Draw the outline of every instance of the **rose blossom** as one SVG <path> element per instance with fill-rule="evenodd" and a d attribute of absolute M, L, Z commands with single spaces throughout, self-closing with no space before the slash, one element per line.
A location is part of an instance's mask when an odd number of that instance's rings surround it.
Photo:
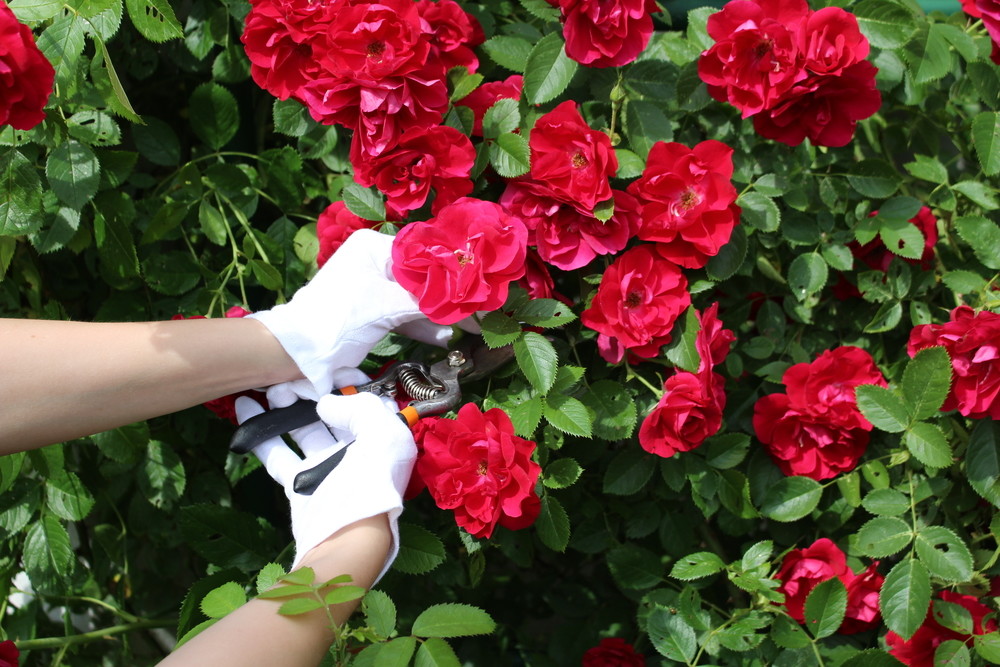
<path fill-rule="evenodd" d="M 251 0 L 241 40 L 249 60 L 252 78 L 257 85 L 282 100 L 293 97 L 300 87 L 318 72 L 318 59 L 329 47 L 326 28 L 340 4 L 335 2 L 307 3 L 296 0 Z"/>
<path fill-rule="evenodd" d="M 877 561 L 861 573 L 854 575 L 847 585 L 847 606 L 844 620 L 838 631 L 842 634 L 853 634 L 874 629 L 881 621 L 879 602 L 879 595 L 885 578 L 876 570 Z"/>
<path fill-rule="evenodd" d="M 657 142 L 651 149 L 642 176 L 628 186 L 628 191 L 642 203 L 642 224 L 638 235 L 640 239 L 659 242 L 657 248 L 662 256 L 686 268 L 700 268 L 727 243 L 740 216 L 740 207 L 735 204 L 737 193 L 731 181 L 733 170 L 732 156 L 733 149 L 716 140 L 706 140 L 691 148 L 675 142 Z"/>
<path fill-rule="evenodd" d="M 707 84 L 709 93 L 718 101 L 727 102 L 741 110 L 744 119 L 771 107 L 794 83 L 805 77 L 799 43 L 799 33 L 810 11 L 804 0 L 733 0 L 708 18 L 707 31 L 716 43 L 701 55 L 698 64 L 699 77 Z"/>
<path fill-rule="evenodd" d="M 476 537 L 490 537 L 497 523 L 511 529 L 522 529 L 532 524 L 540 512 L 540 502 L 534 488 L 542 468 L 530 458 L 536 447 L 534 442 L 516 436 L 510 419 L 503 410 L 496 408 L 483 412 L 474 404 L 468 403 L 459 410 L 455 419 L 436 419 L 421 431 L 421 451 L 416 464 L 416 470 L 439 508 L 453 510 L 457 524 Z"/>
<path fill-rule="evenodd" d="M 1000 1 L 996 0 L 976 0 L 975 5 L 976 13 L 972 13 L 966 6 L 966 2 L 963 2 L 963 8 L 973 16 L 982 19 L 985 27 L 992 40 L 992 51 L 991 58 L 994 63 L 1000 65 Z"/>
<path fill-rule="evenodd" d="M 590 215 L 597 204 L 611 199 L 612 195 L 609 179 L 617 173 L 618 163 L 608 134 L 590 128 L 580 114 L 574 101 L 568 100 L 539 118 L 530 133 L 531 168 L 529 178 L 522 181 L 535 192 L 573 206 L 582 213 Z"/>
<path fill-rule="evenodd" d="M 557 4 L 562 12 L 567 56 L 579 63 L 593 67 L 618 67 L 634 61 L 645 48 L 654 30 L 651 14 L 660 11 L 653 0 L 558 0 Z"/>
<path fill-rule="evenodd" d="M 527 239 L 527 230 L 520 220 L 508 214 L 496 203 L 467 198 L 461 198 L 441 209 L 434 219 L 405 225 L 395 238 L 392 250 L 392 271 L 395 278 L 402 286 L 416 296 L 421 311 L 438 324 L 452 324 L 478 311 L 498 309 L 505 302 L 510 282 L 524 276 Z"/>
<path fill-rule="evenodd" d="M 848 67 L 863 60 L 868 56 L 870 48 L 867 38 L 861 33 L 856 17 L 852 14 L 838 7 L 825 7 L 810 14 L 803 27 L 802 31 L 804 66 L 812 75 L 839 75 Z"/>
<path fill-rule="evenodd" d="M 466 67 L 471 74 L 478 69 L 478 59 L 473 50 L 485 41 L 485 35 L 477 19 L 463 10 L 461 6 L 453 0 L 419 0 L 416 4 L 421 17 L 425 20 L 429 28 L 428 36 L 436 58 L 442 62 L 446 70 L 455 67 Z"/>
<path fill-rule="evenodd" d="M 690 295 L 687 290 L 687 282 L 677 265 L 659 257 L 647 244 L 629 250 L 620 255 L 605 272 L 591 306 L 581 314 L 581 323 L 598 332 L 598 345 L 601 356 L 610 363 L 619 363 L 626 351 L 640 357 L 650 358 L 656 356 L 662 346 L 671 341 L 670 333 L 676 319 L 690 304 Z"/>
<path fill-rule="evenodd" d="M 772 394 L 759 398 L 754 407 L 753 425 L 758 438 L 764 445 L 773 461 L 785 475 L 801 475 L 820 481 L 853 469 L 866 450 L 872 425 L 863 416 L 856 406 L 855 389 L 860 384 L 886 385 L 886 381 L 867 352 L 855 347 L 846 346 L 824 352 L 814 362 L 795 364 L 784 372 L 783 381 L 786 386 L 786 394 Z"/>
<path fill-rule="evenodd" d="M 701 325 L 695 339 L 695 345 L 700 358 L 698 372 L 707 372 L 724 361 L 728 354 L 732 344 L 736 339 L 735 334 L 730 330 L 723 328 L 723 324 L 717 317 L 719 304 L 716 302 L 700 313 L 694 311 Z"/>
<path fill-rule="evenodd" d="M 0 667 L 18 667 L 20 653 L 14 642 L 10 640 L 5 640 L 0 643 Z"/>
<path fill-rule="evenodd" d="M 638 437 L 641 447 L 648 452 L 668 459 L 678 452 L 690 451 L 700 446 L 706 438 L 718 432 L 722 422 L 722 413 L 726 403 L 726 396 L 723 390 L 724 377 L 712 372 L 702 373 L 678 372 L 664 382 L 664 395 L 641 424 Z"/>
<path fill-rule="evenodd" d="M 937 647 L 945 641 L 954 639 L 967 644 L 971 644 L 973 636 L 988 634 L 997 630 L 997 623 L 995 619 L 985 620 L 986 616 L 991 614 L 992 610 L 981 603 L 973 596 L 960 594 L 945 590 L 938 595 L 940 600 L 962 606 L 970 613 L 973 623 L 973 631 L 972 635 L 960 633 L 939 624 L 933 617 L 933 603 L 929 608 L 925 621 L 910 639 L 906 640 L 890 630 L 885 638 L 889 648 L 889 653 L 908 667 L 934 667 L 934 657 Z"/>
<path fill-rule="evenodd" d="M 363 219 L 351 212 L 343 201 L 337 201 L 332 203 L 318 216 L 316 233 L 319 243 L 319 248 L 317 256 L 317 265 L 321 268 L 353 232 L 359 229 L 373 228 L 377 223 Z"/>
<path fill-rule="evenodd" d="M 403 131 L 396 146 L 375 157 L 355 153 L 356 144 L 352 144 L 351 161 L 355 171 L 355 181 L 366 187 L 375 186 L 387 196 L 386 207 L 389 217 L 403 219 L 408 212 L 422 207 L 433 188 L 436 195 L 432 209 L 436 214 L 444 205 L 472 192 L 473 185 L 469 176 L 475 160 L 475 150 L 467 136 L 452 127 L 436 125 L 431 127 L 414 126 Z"/>
<path fill-rule="evenodd" d="M 617 637 L 602 638 L 598 645 L 587 650 L 582 657 L 581 667 L 645 667 L 646 663 L 644 656 L 635 652 L 634 648 L 622 639 Z"/>
<path fill-rule="evenodd" d="M 943 324 L 918 325 L 911 331 L 907 351 L 911 357 L 924 348 L 943 345 L 951 358 L 952 372 L 952 384 L 948 395 L 941 409 L 947 411 L 957 409 L 961 415 L 973 418 L 983 418 L 1000 419 L 1000 315 L 987 311 L 976 312 L 968 306 L 960 306 L 952 310 L 950 320 Z"/>
<path fill-rule="evenodd" d="M 482 124 L 485 113 L 491 107 L 500 99 L 509 99 L 520 100 L 523 82 L 523 75 L 512 75 L 503 81 L 491 81 L 483 84 L 454 104 L 458 106 L 464 106 L 470 108 L 474 113 L 474 124 L 472 136 L 482 136 Z"/>
<path fill-rule="evenodd" d="M 45 119 L 44 108 L 51 94 L 55 75 L 53 66 L 37 47 L 31 29 L 18 21 L 6 3 L 0 0 L 0 126 L 8 125 L 18 130 L 30 130 Z"/>

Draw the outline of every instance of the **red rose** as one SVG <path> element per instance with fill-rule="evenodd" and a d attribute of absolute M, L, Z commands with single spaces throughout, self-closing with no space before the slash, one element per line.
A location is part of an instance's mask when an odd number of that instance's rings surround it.
<path fill-rule="evenodd" d="M 19 667 L 19 656 L 20 654 L 14 642 L 10 640 L 5 640 L 0 643 L 0 667 Z"/>
<path fill-rule="evenodd" d="M 836 147 L 846 145 L 852 138 L 857 121 L 867 118 L 876 113 L 881 105 L 881 96 L 875 85 L 876 68 L 867 61 L 861 61 L 845 69 L 839 76 L 811 76 L 790 89 L 772 109 L 754 116 L 754 128 L 761 136 L 796 147 L 807 137 L 814 145 Z"/>
<path fill-rule="evenodd" d="M 695 345 L 700 357 L 698 372 L 707 372 L 724 361 L 730 350 L 732 343 L 736 338 L 732 330 L 724 329 L 722 323 L 717 316 L 719 305 L 717 301 L 700 313 L 695 312 L 700 323 L 700 328 L 695 340 Z"/>
<path fill-rule="evenodd" d="M 975 6 L 979 13 L 973 15 L 974 16 L 981 17 L 989 35 L 992 39 L 993 47 L 991 58 L 995 63 L 1000 64 L 1000 1 L 996 0 L 976 0 Z"/>
<path fill-rule="evenodd" d="M 493 81 L 485 83 L 454 104 L 458 106 L 464 106 L 470 108 L 474 113 L 474 119 L 473 136 L 482 136 L 482 122 L 486 111 L 501 99 L 509 99 L 520 100 L 524 78 L 520 75 L 513 75 L 502 81 Z"/>
<path fill-rule="evenodd" d="M 619 637 L 603 638 L 598 645 L 587 650 L 582 657 L 581 667 L 645 667 L 646 663 L 643 655 L 636 653 L 632 646 Z"/>
<path fill-rule="evenodd" d="M 976 5 L 977 5 L 977 0 L 960 0 L 963 11 L 973 18 L 981 18 L 982 14 Z"/>
<path fill-rule="evenodd" d="M 717 373 L 709 372 L 695 374 L 688 372 L 679 372 L 667 379 L 664 384 L 664 395 L 639 427 L 639 442 L 644 450 L 667 459 L 678 452 L 689 451 L 700 446 L 706 438 L 718 432 L 722 421 L 722 412 L 726 403 L 726 396 L 723 390 L 724 378 Z"/>
<path fill-rule="evenodd" d="M 342 201 L 337 201 L 330 204 L 317 218 L 317 235 L 319 243 L 319 248 L 317 256 L 317 265 L 322 267 L 328 260 L 353 232 L 359 229 L 373 228 L 377 223 L 363 219 L 350 211 Z"/>
<path fill-rule="evenodd" d="M 592 67 L 618 67 L 634 61 L 647 45 L 653 30 L 651 14 L 660 11 L 654 0 L 557 0 L 562 13 L 567 56 L 580 63 Z"/>
<path fill-rule="evenodd" d="M 485 36 L 477 19 L 466 12 L 453 0 L 418 0 L 417 5 L 418 11 L 429 27 L 428 37 L 431 45 L 435 52 L 434 56 L 444 64 L 445 69 L 462 66 L 473 74 L 478 68 L 478 59 L 473 50 L 485 41 Z"/>
<path fill-rule="evenodd" d="M 294 0 L 251 0 L 250 10 L 245 19 L 245 26 L 241 39 L 251 65 L 251 74 L 256 84 L 282 100 L 292 97 L 304 83 L 314 77 L 318 69 L 318 57 L 329 48 L 326 29 L 340 3 L 305 3 Z"/>
<path fill-rule="evenodd" d="M 938 595 L 941 600 L 959 605 L 969 611 L 973 621 L 973 633 L 969 635 L 960 633 L 940 625 L 933 617 L 933 604 L 929 609 L 925 621 L 910 639 L 906 640 L 892 631 L 888 632 L 885 638 L 889 648 L 889 653 L 909 667 L 934 667 L 934 656 L 936 649 L 942 642 L 954 639 L 970 645 L 974 636 L 988 634 L 997 630 L 997 621 L 992 618 L 986 621 L 985 617 L 992 613 L 991 609 L 981 603 L 973 596 L 963 595 L 945 590 Z"/>
<path fill-rule="evenodd" d="M 520 182 L 509 183 L 499 203 L 513 215 L 523 220 L 529 230 L 529 244 L 537 246 L 538 253 L 545 262 L 564 270 L 571 270 L 583 267 L 599 255 L 615 254 L 623 250 L 638 228 L 640 221 L 638 201 L 623 191 L 612 191 L 615 208 L 614 213 L 608 221 L 603 222 L 568 205 L 551 198 L 537 195 L 533 189 Z"/>
<path fill-rule="evenodd" d="M 4 1 L 0 0 L 0 126 L 9 125 L 18 130 L 30 130 L 45 119 L 44 109 L 52 91 L 55 73 L 52 65 L 37 47 L 31 29 L 19 21 Z"/>
<path fill-rule="evenodd" d="M 581 213 L 590 214 L 598 203 L 611 199 L 612 195 L 609 179 L 617 172 L 618 164 L 610 139 L 605 133 L 591 129 L 582 118 L 574 101 L 568 100 L 539 118 L 530 133 L 531 166 L 530 179 L 525 184 L 539 194 L 576 207 Z"/>
<path fill-rule="evenodd" d="M 920 259 L 900 258 L 909 263 L 915 265 L 919 264 L 924 271 L 931 268 L 934 256 L 934 248 L 938 240 L 937 220 L 928 206 L 923 206 L 917 214 L 909 222 L 916 226 L 921 232 L 925 241 L 924 250 Z M 895 255 L 887 249 L 879 236 L 863 246 L 855 242 L 848 244 L 853 256 L 872 269 L 887 272 L 892 259 Z M 871 213 L 870 217 L 877 215 L 876 211 Z"/>
<path fill-rule="evenodd" d="M 416 297 L 421 311 L 438 324 L 452 324 L 480 310 L 493 310 L 501 307 L 507 298 L 509 282 L 524 276 L 527 239 L 527 230 L 520 220 L 509 215 L 497 204 L 469 198 L 463 198 L 442 208 L 434 219 L 408 224 L 395 236 L 392 252 L 392 270 L 396 280 Z"/>
<path fill-rule="evenodd" d="M 983 418 L 1000 419 L 1000 315 L 987 311 L 976 312 L 968 306 L 959 306 L 952 311 L 950 321 L 943 324 L 918 325 L 911 332 L 908 344 L 908 353 L 912 358 L 921 349 L 934 346 L 944 346 L 952 360 L 952 383 L 948 396 L 941 409 L 945 411 L 957 409 L 961 415 L 973 418 Z"/>
<path fill-rule="evenodd" d="M 436 419 L 421 434 L 422 449 L 415 467 L 438 507 L 453 510 L 457 524 L 476 537 L 490 537 L 497 523 L 511 529 L 524 528 L 534 522 L 540 510 L 540 502 L 534 488 L 542 468 L 530 458 L 536 447 L 534 442 L 516 436 L 510 418 L 498 407 L 483 413 L 475 404 L 469 403 L 460 408 L 455 419 Z"/>
<path fill-rule="evenodd" d="M 880 622 L 881 618 L 879 604 L 879 595 L 885 578 L 876 570 L 877 561 L 860 574 L 855 574 L 847 584 L 847 606 L 844 620 L 838 631 L 842 634 L 853 634 L 874 629 Z"/>
<path fill-rule="evenodd" d="M 799 43 L 799 33 L 809 14 L 809 8 L 804 0 L 733 0 L 708 18 L 707 33 L 717 42 L 701 55 L 698 64 L 699 75 L 708 87 L 708 92 L 718 101 L 727 102 L 741 110 L 744 119 L 772 107 L 793 84 L 805 77 Z"/>
<path fill-rule="evenodd" d="M 803 27 L 801 34 L 803 42 L 804 67 L 811 73 L 818 75 L 839 75 L 848 67 L 863 60 L 868 56 L 870 48 L 868 40 L 860 31 L 856 17 L 852 14 L 838 7 L 826 7 L 810 14 Z"/>
<path fill-rule="evenodd" d="M 356 144 L 352 144 L 351 160 L 355 170 L 355 181 L 366 187 L 374 185 L 387 196 L 386 207 L 390 218 L 404 219 L 407 213 L 423 206 L 433 188 L 436 195 L 432 210 L 436 213 L 445 205 L 472 192 L 473 184 L 469 177 L 475 158 L 475 151 L 468 137 L 452 127 L 436 125 L 428 127 L 414 126 L 403 131 L 396 146 L 375 157 L 355 153 Z"/>
<path fill-rule="evenodd" d="M 804 605 L 809 593 L 820 583 L 835 577 L 840 579 L 846 586 L 853 577 L 852 571 L 847 567 L 845 554 L 834 542 L 826 538 L 819 538 L 809 548 L 792 550 L 785 556 L 775 578 L 782 582 L 777 591 L 785 595 L 784 605 L 789 615 L 800 623 L 804 623 Z"/>
<path fill-rule="evenodd" d="M 658 250 L 662 256 L 686 268 L 700 268 L 727 243 L 739 218 L 740 208 L 735 203 L 737 192 L 731 181 L 733 149 L 716 140 L 706 140 L 691 148 L 675 142 L 657 142 L 651 149 L 642 176 L 628 186 L 628 192 L 642 202 L 642 224 L 638 235 L 640 239 L 659 242 Z"/>
<path fill-rule="evenodd" d="M 610 363 L 620 363 L 626 350 L 632 354 L 647 358 L 656 356 L 662 346 L 670 342 L 670 333 L 676 319 L 690 304 L 690 295 L 687 290 L 687 281 L 677 266 L 657 255 L 649 245 L 634 247 L 620 255 L 605 272 L 591 306 L 581 314 L 581 323 L 599 333 L 598 344 L 601 356 Z"/>
<path fill-rule="evenodd" d="M 797 364 L 787 369 L 783 377 L 787 393 L 767 395 L 759 399 L 754 406 L 753 425 L 758 438 L 764 445 L 772 459 L 785 475 L 803 475 L 819 481 L 853 469 L 866 450 L 872 426 L 856 407 L 855 388 L 862 383 L 886 386 L 886 381 L 867 352 L 855 347 L 846 346 L 822 353 L 814 362 Z"/>

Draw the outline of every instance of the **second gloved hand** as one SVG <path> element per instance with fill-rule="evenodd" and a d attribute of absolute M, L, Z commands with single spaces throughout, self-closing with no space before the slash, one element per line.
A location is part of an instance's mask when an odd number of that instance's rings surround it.
<path fill-rule="evenodd" d="M 325 423 L 317 422 L 291 433 L 305 458 L 301 457 L 278 438 L 264 442 L 253 450 L 273 479 L 283 486 L 290 503 L 292 527 L 296 548 L 293 570 L 308 552 L 340 529 L 357 521 L 384 513 L 388 515 L 393 542 L 379 578 L 384 574 L 399 550 L 398 518 L 402 511 L 402 494 L 408 482 L 416 456 L 416 446 L 409 430 L 396 415 L 395 405 L 372 394 L 361 393 L 349 396 L 323 396 L 316 410 Z M 297 474 L 315 466 L 346 446 L 347 450 L 341 462 L 309 496 L 294 492 L 293 485 Z M 253 399 L 242 397 L 236 401 L 237 418 L 241 422 L 264 411 Z M 350 434 L 353 439 L 336 440 L 326 425 L 340 434 Z"/>

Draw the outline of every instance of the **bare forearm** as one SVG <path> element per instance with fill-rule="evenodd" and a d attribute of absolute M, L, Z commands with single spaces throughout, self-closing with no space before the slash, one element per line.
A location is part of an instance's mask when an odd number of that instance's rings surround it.
<path fill-rule="evenodd" d="M 143 323 L 101 323 L 0 319 L 0 454 L 34 448 L 180 410 L 223 395 L 301 377 L 297 367 L 263 325 L 253 320 L 236 318 L 187 320 Z"/>

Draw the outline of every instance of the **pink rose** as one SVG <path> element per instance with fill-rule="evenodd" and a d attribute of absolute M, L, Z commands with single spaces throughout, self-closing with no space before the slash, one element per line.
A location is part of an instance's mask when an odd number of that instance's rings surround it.
<path fill-rule="evenodd" d="M 658 242 L 657 250 L 663 257 L 686 268 L 700 268 L 728 242 L 740 215 L 740 208 L 735 203 L 737 192 L 731 181 L 733 170 L 732 156 L 733 149 L 716 140 L 706 140 L 691 148 L 675 142 L 657 142 L 651 149 L 642 176 L 628 186 L 628 191 L 642 203 L 642 222 L 638 236 L 644 240 Z"/>
<path fill-rule="evenodd" d="M 408 224 L 395 236 L 392 252 L 392 274 L 402 286 L 416 296 L 421 311 L 438 324 L 453 324 L 478 311 L 499 309 L 507 298 L 509 283 L 524 275 L 528 231 L 520 220 L 507 214 L 498 204 L 469 198 L 461 198 L 441 209 L 434 219 Z"/>
<path fill-rule="evenodd" d="M 726 396 L 723 390 L 724 378 L 716 373 L 710 372 L 695 374 L 688 372 L 679 372 L 667 379 L 664 384 L 664 395 L 639 427 L 639 442 L 644 450 L 667 459 L 678 452 L 690 451 L 700 446 L 706 438 L 718 432 L 722 422 L 722 413 L 726 403 Z"/>
<path fill-rule="evenodd" d="M 602 357 L 610 363 L 619 363 L 626 351 L 639 357 L 651 358 L 657 355 L 661 347 L 671 341 L 670 333 L 677 318 L 690 304 L 690 295 L 687 290 L 687 281 L 677 266 L 658 256 L 647 244 L 630 249 L 619 256 L 605 272 L 591 306 L 581 314 L 581 323 L 599 333 L 598 346 Z"/>
<path fill-rule="evenodd" d="M 359 229 L 373 228 L 377 223 L 363 219 L 348 210 L 343 201 L 337 201 L 330 204 L 317 218 L 317 235 L 319 243 L 319 248 L 317 256 L 317 265 L 322 267 L 328 260 L 353 232 Z"/>
<path fill-rule="evenodd" d="M 520 75 L 512 75 L 503 81 L 491 81 L 483 84 L 454 104 L 458 106 L 464 106 L 470 108 L 474 113 L 474 119 L 473 136 L 482 136 L 482 122 L 486 111 L 501 99 L 509 99 L 520 100 L 524 78 Z"/>
<path fill-rule="evenodd" d="M 30 130 L 45 119 L 44 108 L 52 92 L 55 74 L 54 68 L 37 47 L 31 29 L 19 21 L 4 1 L 0 0 L 0 126 L 8 125 L 18 130 Z"/>
<path fill-rule="evenodd" d="M 592 67 L 619 67 L 634 61 L 647 45 L 653 30 L 651 14 L 660 11 L 654 0 L 558 0 L 557 4 L 562 12 L 567 56 L 580 63 Z"/>
<path fill-rule="evenodd" d="M 943 324 L 918 325 L 911 331 L 907 351 L 911 357 L 924 348 L 943 345 L 951 358 L 952 370 L 952 384 L 948 395 L 941 409 L 945 411 L 957 409 L 961 415 L 973 418 L 983 418 L 1000 419 L 1000 315 L 987 311 L 976 312 L 968 306 L 960 306 L 951 311 L 951 320 Z"/>

